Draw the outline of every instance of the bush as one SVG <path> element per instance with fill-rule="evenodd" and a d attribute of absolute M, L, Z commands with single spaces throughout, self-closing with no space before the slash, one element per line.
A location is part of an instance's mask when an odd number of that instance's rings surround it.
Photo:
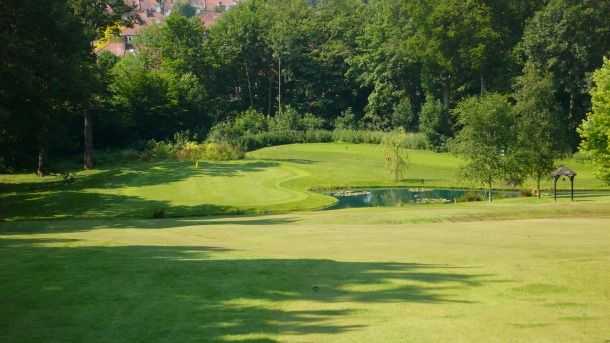
<path fill-rule="evenodd" d="M 380 131 L 354 130 L 348 129 L 337 129 L 333 131 L 333 141 L 338 142 L 360 144 L 380 144 L 382 141 L 385 134 L 384 132 Z"/>
<path fill-rule="evenodd" d="M 351 107 L 343 111 L 340 116 L 338 116 L 335 120 L 335 129 L 347 129 L 354 130 L 358 128 L 358 125 L 355 114 L 353 112 Z"/>
<path fill-rule="evenodd" d="M 306 143 L 323 143 L 332 142 L 333 140 L 333 132 L 328 130 L 309 130 L 304 132 L 303 142 Z"/>
<path fill-rule="evenodd" d="M 403 148 L 404 147 L 408 149 L 419 150 L 425 150 L 427 149 L 429 145 L 425 134 L 421 133 L 406 133 L 403 144 Z"/>
<path fill-rule="evenodd" d="M 160 160 L 171 159 L 175 158 L 175 152 L 173 144 L 169 142 L 151 140 L 147 142 L 146 149 L 142 153 L 140 158 L 145 161 Z"/>
<path fill-rule="evenodd" d="M 304 131 L 318 130 L 323 128 L 325 124 L 325 120 L 310 113 L 306 113 L 300 120 L 299 127 L 299 129 L 306 130 Z"/>
<path fill-rule="evenodd" d="M 225 143 L 208 143 L 204 145 L 205 147 L 204 157 L 208 160 L 218 161 L 222 161 L 237 160 L 242 159 L 245 155 L 243 150 L 239 146 L 232 144 L 224 142 Z"/>
<path fill-rule="evenodd" d="M 267 131 L 268 126 L 267 119 L 264 114 L 258 112 L 255 110 L 251 109 L 246 111 L 239 114 L 238 115 L 233 122 L 232 127 L 234 133 L 239 135 L 248 134 L 257 134 L 261 132 Z"/>
<path fill-rule="evenodd" d="M 289 106 L 284 108 L 281 112 L 277 113 L 274 117 L 270 118 L 268 125 L 270 131 L 277 131 L 282 132 L 299 130 L 301 125 L 300 117 L 296 110 Z"/>
<path fill-rule="evenodd" d="M 483 198 L 480 192 L 476 191 L 467 191 L 460 197 L 455 200 L 458 202 L 472 202 L 483 201 Z"/>

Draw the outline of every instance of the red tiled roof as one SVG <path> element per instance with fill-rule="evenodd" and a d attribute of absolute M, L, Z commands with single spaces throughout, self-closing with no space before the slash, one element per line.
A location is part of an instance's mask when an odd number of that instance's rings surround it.
<path fill-rule="evenodd" d="M 133 6 L 141 21 L 141 23 L 134 24 L 133 27 L 125 27 L 121 28 L 120 36 L 133 36 L 138 34 L 140 30 L 150 25 L 163 22 L 165 18 L 172 10 L 175 0 L 164 0 L 163 9 L 156 0 L 125 0 L 125 2 Z M 201 21 L 205 27 L 210 27 L 222 16 L 222 12 L 217 11 L 218 6 L 223 6 L 228 9 L 238 4 L 241 0 L 190 0 L 191 5 L 199 10 L 198 15 Z M 113 42 L 103 49 L 111 52 L 116 55 L 121 56 L 125 54 L 125 47 L 123 42 Z"/>
<path fill-rule="evenodd" d="M 100 49 L 100 51 L 107 51 L 117 56 L 124 56 L 126 51 L 125 50 L 125 45 L 123 41 L 118 41 L 116 42 L 111 42 L 107 44 L 104 48 Z"/>

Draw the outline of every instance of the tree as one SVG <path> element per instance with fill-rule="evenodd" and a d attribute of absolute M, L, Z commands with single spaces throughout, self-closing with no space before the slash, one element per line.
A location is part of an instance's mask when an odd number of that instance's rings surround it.
<path fill-rule="evenodd" d="M 47 166 L 46 162 L 51 140 L 64 138 L 55 137 L 55 132 L 60 132 L 69 114 L 73 113 L 83 93 L 80 86 L 88 71 L 86 64 L 87 54 L 90 43 L 84 33 L 86 29 L 63 0 L 51 0 L 42 2 L 30 0 L 8 1 L 2 3 L 2 26 L 1 37 L 3 42 L 0 52 L 2 63 L 0 67 L 0 111 L 6 118 L 5 135 L 9 144 L 18 151 L 37 152 L 37 173 L 42 176 L 46 173 Z M 16 157 L 9 149 L 7 153 L 10 160 Z"/>
<path fill-rule="evenodd" d="M 455 138 L 453 144 L 454 151 L 466 158 L 467 163 L 463 170 L 464 176 L 470 179 L 484 184 L 488 187 L 490 203 L 492 199 L 493 184 L 511 174 L 515 165 L 514 160 L 514 152 L 517 141 L 517 134 L 515 128 L 515 120 L 511 104 L 506 96 L 491 93 L 481 97 L 473 97 L 462 100 L 452 112 L 462 129 Z"/>
<path fill-rule="evenodd" d="M 594 86 L 590 92 L 592 100 L 592 111 L 588 113 L 586 118 L 579 128 L 579 132 L 582 139 L 581 146 L 581 150 L 590 154 L 596 168 L 596 176 L 610 184 L 610 59 L 605 58 L 603 66 L 593 74 Z"/>
<path fill-rule="evenodd" d="M 449 119 L 447 113 L 442 104 L 441 101 L 431 96 L 429 96 L 422 107 L 420 115 L 420 129 L 424 134 L 429 144 L 437 150 L 443 150 L 446 146 L 447 141 L 449 137 Z"/>
<path fill-rule="evenodd" d="M 404 144 L 406 137 L 406 135 L 403 129 L 397 129 L 385 135 L 382 143 L 384 148 L 385 168 L 392 176 L 394 181 L 397 182 L 404 178 L 408 165 L 408 154 Z"/>
<path fill-rule="evenodd" d="M 190 1 L 186 0 L 179 0 L 174 4 L 173 9 L 173 13 L 176 13 L 189 18 L 194 17 L 197 13 L 197 9 L 190 4 Z"/>
<path fill-rule="evenodd" d="M 140 20 L 134 12 L 134 7 L 130 5 L 124 0 L 69 0 L 67 2 L 77 18 L 79 18 L 84 27 L 84 32 L 90 42 L 88 52 L 89 54 L 87 78 L 83 80 L 80 85 L 83 92 L 80 109 L 83 115 L 83 131 L 84 147 L 83 151 L 84 165 L 85 170 L 93 168 L 93 122 L 92 109 L 99 103 L 105 92 L 107 84 L 98 82 L 103 76 L 93 74 L 100 69 L 95 68 L 93 49 L 95 46 L 94 42 L 110 33 L 118 33 L 121 25 L 125 25 L 130 26 L 135 22 Z"/>
<path fill-rule="evenodd" d="M 535 65 L 538 69 L 551 75 L 554 86 L 556 103 L 560 104 L 562 129 L 569 134 L 567 138 L 572 149 L 578 147 L 578 138 L 576 129 L 590 109 L 589 86 L 589 74 L 600 67 L 603 61 L 603 57 L 610 49 L 610 1 L 592 1 L 550 0 L 528 23 L 521 42 L 517 50 L 521 54 L 523 59 Z"/>
<path fill-rule="evenodd" d="M 517 157 L 520 166 L 526 175 L 532 176 L 536 181 L 537 197 L 541 198 L 540 185 L 542 177 L 549 174 L 554 168 L 554 162 L 561 155 L 563 139 L 559 129 L 559 110 L 556 103 L 552 80 L 548 74 L 542 74 L 534 65 L 527 63 L 524 69 L 524 74 L 517 79 L 515 87 L 515 113 L 517 122 L 518 138 L 518 150 Z"/>

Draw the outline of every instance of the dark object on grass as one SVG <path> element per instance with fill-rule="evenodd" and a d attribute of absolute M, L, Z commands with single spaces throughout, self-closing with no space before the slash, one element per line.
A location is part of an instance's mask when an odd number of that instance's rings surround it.
<path fill-rule="evenodd" d="M 166 217 L 165 209 L 155 209 L 153 212 L 153 216 L 152 214 L 153 219 L 161 219 Z"/>
<path fill-rule="evenodd" d="M 574 179 L 577 174 L 574 171 L 567 167 L 562 165 L 556 170 L 551 173 L 554 182 L 553 186 L 554 196 L 554 200 L 557 201 L 557 181 L 562 177 L 566 177 L 570 179 L 571 187 L 571 200 L 574 201 Z"/>

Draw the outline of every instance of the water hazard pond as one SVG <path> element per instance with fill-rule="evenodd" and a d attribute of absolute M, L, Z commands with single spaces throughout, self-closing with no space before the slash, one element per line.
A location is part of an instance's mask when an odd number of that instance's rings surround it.
<path fill-rule="evenodd" d="M 391 207 L 411 204 L 452 203 L 456 201 L 474 201 L 487 199 L 487 191 L 481 190 L 438 189 L 437 189 L 403 188 L 377 188 L 373 189 L 343 190 L 326 193 L 338 199 L 337 203 L 329 209 L 355 208 L 362 207 Z M 499 198 L 516 197 L 520 195 L 517 191 L 493 191 L 493 198 Z"/>

